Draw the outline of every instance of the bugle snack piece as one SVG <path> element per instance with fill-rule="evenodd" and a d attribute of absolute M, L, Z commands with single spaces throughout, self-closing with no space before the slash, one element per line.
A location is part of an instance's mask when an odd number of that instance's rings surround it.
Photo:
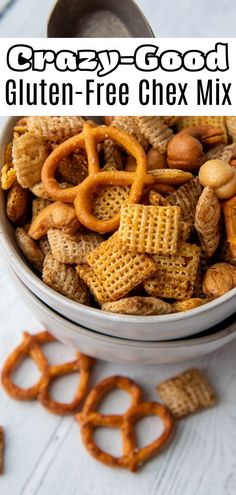
<path fill-rule="evenodd" d="M 111 376 L 98 383 L 91 391 L 87 397 L 82 412 L 76 415 L 76 420 L 80 423 L 82 440 L 89 453 L 97 460 L 109 466 L 129 469 L 131 472 L 135 472 L 145 462 L 154 456 L 167 442 L 170 438 L 174 425 L 173 417 L 167 408 L 156 402 L 142 402 L 142 391 L 136 383 L 126 377 L 120 376 Z M 164 430 L 160 436 L 148 445 L 142 448 L 137 447 L 134 428 L 137 421 L 142 418 L 151 415 L 156 415 L 163 422 Z M 123 415 L 107 415 L 99 413 L 96 409 L 106 393 L 115 388 L 117 388 L 129 393 L 131 397 L 131 405 Z M 94 429 L 101 427 L 119 428 L 122 436 L 122 456 L 116 457 L 102 450 L 96 443 L 94 437 Z"/>
<path fill-rule="evenodd" d="M 37 400 L 47 409 L 52 413 L 60 415 L 73 414 L 78 411 L 78 407 L 86 395 L 89 383 L 90 375 L 90 369 L 94 362 L 93 359 L 77 352 L 75 360 L 61 364 L 50 365 L 42 350 L 44 344 L 55 342 L 57 340 L 46 331 L 34 335 L 24 332 L 22 343 L 14 349 L 5 362 L 2 369 L 1 377 L 2 385 L 5 390 L 13 399 L 26 401 L 29 400 Z M 51 386 L 56 379 L 73 373 L 79 373 L 79 383 L 76 389 L 75 395 L 70 403 L 64 403 L 53 400 L 50 394 L 50 390 Z M 29 358 L 33 359 L 38 368 L 41 375 L 37 383 L 28 388 L 22 388 L 15 384 L 12 379 L 13 374 L 23 360 Z"/>
<path fill-rule="evenodd" d="M 179 206 L 181 211 L 181 219 L 188 223 L 193 224 L 195 217 L 196 206 L 202 191 L 202 188 L 199 182 L 198 178 L 196 178 L 191 180 L 172 193 L 166 197 L 167 202 L 172 205 Z"/>
<path fill-rule="evenodd" d="M 220 242 L 221 234 L 221 227 L 220 223 L 221 217 L 221 209 L 220 204 L 213 190 L 209 187 L 205 187 L 201 195 L 197 204 L 194 225 L 198 233 L 201 242 L 201 246 L 207 257 L 212 257 L 216 250 Z"/>
<path fill-rule="evenodd" d="M 167 148 L 168 143 L 173 136 L 173 132 L 168 126 L 162 117 L 148 116 L 139 116 L 141 117 L 136 117 L 141 134 L 146 138 L 151 145 L 161 153 L 165 153 Z"/>
<path fill-rule="evenodd" d="M 87 262 L 100 280 L 109 296 L 109 301 L 120 299 L 150 276 L 155 270 L 155 265 L 151 258 L 146 254 L 134 253 L 128 252 L 126 246 L 120 240 L 116 233 L 106 241 L 102 242 L 96 249 L 89 253 L 87 257 Z"/>
<path fill-rule="evenodd" d="M 54 259 L 52 255 L 48 254 L 45 258 L 43 266 L 43 270 L 42 277 L 43 281 L 51 288 L 63 295 L 73 300 L 82 304 L 88 304 L 89 300 L 89 292 L 86 286 L 77 273 L 75 269 L 69 266 Z"/>
<path fill-rule="evenodd" d="M 63 263 L 68 264 L 77 264 L 86 263 L 86 256 L 102 242 L 103 238 L 99 234 L 91 232 L 87 233 L 83 232 L 79 232 L 75 234 L 68 234 L 62 230 L 56 229 L 49 229 L 47 234 L 50 247 L 52 252 L 52 256 L 57 260 Z"/>
<path fill-rule="evenodd" d="M 172 305 L 157 298 L 151 297 L 134 296 L 118 300 L 119 301 L 108 302 L 102 305 L 102 310 L 110 312 L 125 314 L 130 315 L 156 315 L 169 314 L 173 312 Z"/>
<path fill-rule="evenodd" d="M 134 204 L 136 205 L 126 205 L 121 208 L 121 218 L 118 233 L 120 240 L 126 245 L 128 250 L 140 253 L 159 254 L 175 254 L 177 250 L 177 245 L 179 234 L 180 211 L 179 207 L 173 206 L 159 206 Z"/>
<path fill-rule="evenodd" d="M 159 395 L 165 404 L 170 410 L 175 418 L 179 419 L 181 418 L 197 412 L 201 410 L 215 405 L 216 401 L 216 397 L 213 389 L 200 370 L 194 368 L 188 370 L 181 374 L 167 380 L 156 387 Z"/>
<path fill-rule="evenodd" d="M 178 251 L 175 256 L 165 255 L 154 255 L 153 258 L 155 262 L 156 269 L 156 273 L 144 282 L 144 288 L 149 295 L 162 298 L 182 300 L 192 297 L 195 285 L 200 256 L 200 247 L 186 243 L 180 243 Z"/>
<path fill-rule="evenodd" d="M 28 132 L 13 140 L 13 145 L 12 152 L 14 169 L 16 170 L 16 175 L 18 183 L 24 188 L 28 188 L 33 186 L 38 183 L 41 179 L 41 171 L 44 163 L 46 159 L 49 154 L 49 148 L 48 143 L 43 141 L 40 137 L 33 135 Z"/>
<path fill-rule="evenodd" d="M 17 244 L 19 247 L 21 251 L 33 267 L 41 273 L 42 271 L 44 258 L 44 254 L 42 252 L 40 248 L 37 244 L 28 234 L 26 230 L 22 227 L 23 228 L 19 227 L 16 230 L 15 235 Z"/>
<path fill-rule="evenodd" d="M 66 140 L 72 136 L 76 135 L 81 132 L 85 120 L 81 117 L 73 116 L 32 116 L 27 118 L 27 123 L 28 129 L 32 135 L 35 135 L 41 139 L 58 143 L 62 142 Z"/>

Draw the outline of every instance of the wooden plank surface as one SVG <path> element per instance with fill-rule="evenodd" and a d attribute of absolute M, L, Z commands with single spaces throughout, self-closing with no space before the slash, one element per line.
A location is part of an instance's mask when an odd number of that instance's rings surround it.
<path fill-rule="evenodd" d="M 6 434 L 5 474 L 0 479 L 0 495 L 7 495 L 88 495 L 157 495 L 236 495 L 236 382 L 235 367 L 236 341 L 228 346 L 208 356 L 188 362 L 171 365 L 153 366 L 115 365 L 102 362 L 98 363 L 93 374 L 93 382 L 115 373 L 126 374 L 144 386 L 147 399 L 157 399 L 154 386 L 163 379 L 192 366 L 198 366 L 204 370 L 216 389 L 220 398 L 218 406 L 179 423 L 175 438 L 171 446 L 147 465 L 136 475 L 107 468 L 91 459 L 81 445 L 78 426 L 72 418 L 60 418 L 49 414 L 37 403 L 21 403 L 13 401 L 0 388 L 0 424 L 4 426 Z M 155 31 L 164 36 L 234 36 L 236 5 L 233 1 L 200 0 L 196 2 L 184 0 L 139 0 L 139 4 L 147 16 Z M 16 296 L 3 262 L 0 255 L 0 368 L 9 351 L 19 342 L 21 332 L 25 329 L 35 331 L 41 328 L 40 324 Z M 53 2 L 49 0 L 15 0 L 11 2 L 1 0 L 0 5 L 0 36 L 45 36 L 46 19 Z M 119 451 L 119 433 L 101 431 L 98 439 L 101 445 L 115 452 Z M 127 406 L 127 399 L 122 393 L 118 393 L 106 402 L 106 411 L 119 412 Z M 32 383 L 37 375 L 28 362 L 20 372 L 20 383 Z M 151 441 L 154 424 L 151 420 L 142 424 L 139 432 L 142 442 Z M 75 377 L 69 382 L 65 380 L 56 387 L 55 393 L 60 397 L 66 393 L 70 395 L 75 384 Z M 57 359 L 66 359 L 70 353 L 59 345 L 56 350 Z"/>

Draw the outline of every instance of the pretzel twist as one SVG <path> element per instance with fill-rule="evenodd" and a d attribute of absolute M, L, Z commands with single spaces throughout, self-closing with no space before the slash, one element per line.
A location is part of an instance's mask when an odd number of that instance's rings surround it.
<path fill-rule="evenodd" d="M 81 424 L 81 433 L 83 442 L 90 454 L 102 463 L 115 467 L 123 467 L 135 472 L 140 465 L 155 455 L 165 444 L 169 439 L 173 429 L 174 423 L 173 417 L 167 408 L 155 402 L 142 402 L 142 390 L 136 383 L 126 377 L 118 376 L 113 376 L 103 380 L 93 388 L 87 397 L 82 412 L 76 415 L 76 420 Z M 137 448 L 134 427 L 136 422 L 141 418 L 149 415 L 157 415 L 162 420 L 164 427 L 163 433 L 155 440 L 148 445 L 142 448 Z M 115 387 L 129 393 L 131 397 L 131 404 L 127 411 L 122 415 L 105 415 L 97 412 L 96 409 L 105 394 Z M 111 428 L 119 428 L 122 436 L 123 455 L 119 457 L 115 457 L 103 451 L 97 446 L 93 437 L 94 429 L 101 426 Z"/>
<path fill-rule="evenodd" d="M 54 365 L 49 365 L 48 361 L 42 351 L 41 346 L 47 343 L 56 341 L 56 339 L 46 331 L 34 335 L 24 332 L 22 344 L 15 348 L 6 361 L 2 370 L 2 384 L 6 392 L 13 398 L 19 400 L 38 400 L 47 409 L 52 413 L 61 415 L 72 414 L 76 412 L 80 403 L 85 396 L 88 386 L 90 374 L 89 371 L 93 363 L 93 359 L 79 353 L 76 353 L 77 358 L 71 362 Z M 56 378 L 76 372 L 80 372 L 80 381 L 75 393 L 73 400 L 69 403 L 63 403 L 53 400 L 50 395 L 50 388 L 52 383 Z M 26 357 L 31 357 L 36 364 L 41 374 L 40 378 L 36 384 L 28 388 L 22 388 L 13 383 L 11 377 L 13 372 L 21 363 Z"/>
<path fill-rule="evenodd" d="M 129 198 L 129 203 L 139 203 L 145 186 L 150 186 L 159 182 L 158 173 L 155 177 L 148 174 L 146 155 L 141 145 L 131 136 L 126 132 L 117 128 L 104 126 L 94 127 L 90 122 L 86 122 L 81 133 L 69 139 L 57 147 L 49 156 L 44 163 L 42 171 L 42 181 L 47 192 L 52 199 L 63 202 L 74 203 L 77 216 L 80 222 L 85 226 L 91 230 L 103 233 L 115 231 L 119 225 L 120 214 L 116 214 L 113 218 L 106 220 L 99 220 L 92 213 L 92 206 L 93 194 L 98 187 L 105 186 L 131 186 Z M 61 189 L 55 178 L 55 174 L 60 161 L 78 148 L 82 148 L 86 150 L 88 161 L 88 177 L 81 183 L 76 186 L 65 189 Z M 103 171 L 100 169 L 98 156 L 97 145 L 108 138 L 114 140 L 126 150 L 129 154 L 135 158 L 137 164 L 135 172 L 119 171 Z M 184 178 L 184 181 L 191 179 L 190 173 L 188 177 Z M 163 183 L 163 176 L 161 179 Z"/>

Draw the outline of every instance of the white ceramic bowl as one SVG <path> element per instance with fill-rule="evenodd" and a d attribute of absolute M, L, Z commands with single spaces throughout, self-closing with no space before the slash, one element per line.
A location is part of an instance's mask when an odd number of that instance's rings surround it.
<path fill-rule="evenodd" d="M 36 316 L 42 324 L 44 328 L 48 329 L 58 340 L 62 341 L 65 345 L 89 355 L 103 360 L 115 362 L 133 362 L 146 364 L 179 362 L 207 354 L 214 351 L 232 341 L 236 336 L 236 322 L 231 320 L 227 324 L 227 328 L 218 327 L 216 331 L 206 332 L 202 336 L 174 341 L 150 342 L 127 340 L 120 338 L 103 335 L 74 323 L 63 317 L 52 310 L 32 293 L 15 274 L 12 270 L 8 270 L 16 291 L 21 299 L 25 302 L 27 306 Z"/>
<path fill-rule="evenodd" d="M 5 216 L 4 196 L 1 190 L 0 201 L 0 230 L 2 245 L 10 265 L 27 287 L 43 301 L 53 309 L 72 321 L 86 327 L 101 333 L 112 336 L 118 336 L 126 339 L 137 340 L 154 341 L 168 340 L 186 337 L 197 333 L 211 327 L 227 318 L 235 312 L 236 292 L 236 288 L 216 300 L 185 313 L 177 313 L 172 315 L 154 316 L 132 316 L 120 315 L 106 312 L 83 305 L 70 300 L 59 294 L 45 285 L 29 266 L 16 245 L 14 237 L 14 230 Z M 0 146 L 0 163 L 3 163 L 3 153 L 6 143 L 10 140 L 12 132 L 12 128 L 17 118 L 10 118 L 3 131 Z"/>

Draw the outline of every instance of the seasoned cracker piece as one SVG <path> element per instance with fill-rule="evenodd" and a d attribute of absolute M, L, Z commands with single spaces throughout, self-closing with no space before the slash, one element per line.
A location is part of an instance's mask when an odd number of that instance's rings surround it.
<path fill-rule="evenodd" d="M 188 370 L 183 373 L 165 381 L 157 386 L 157 390 L 162 400 L 176 418 L 182 418 L 198 411 L 212 406 L 216 403 L 216 399 L 214 391 L 200 370 L 194 368 Z"/>
<path fill-rule="evenodd" d="M 24 228 L 17 228 L 15 233 L 16 237 L 16 241 L 20 249 L 24 255 L 33 266 L 40 272 L 42 272 L 43 263 L 44 259 L 44 256 L 40 248 L 34 240 L 30 238 L 28 234 Z"/>
<path fill-rule="evenodd" d="M 178 301 L 172 304 L 172 308 L 173 312 L 183 312 L 191 310 L 196 308 L 200 306 L 205 304 L 210 301 L 209 299 L 205 298 L 200 298 L 194 297 L 196 298 L 192 298 L 181 301 Z"/>
<path fill-rule="evenodd" d="M 221 209 L 219 201 L 214 192 L 210 187 L 205 187 L 201 195 L 197 204 L 194 224 L 199 236 L 201 243 L 202 248 L 205 253 L 207 257 L 211 257 L 215 252 L 219 244 L 221 235 L 221 228 L 220 224 L 221 214 Z"/>
<path fill-rule="evenodd" d="M 212 126 L 223 129 L 224 131 L 224 142 L 227 144 L 228 140 L 225 117 L 223 116 L 182 116 L 178 119 L 177 124 L 177 128 L 180 132 L 183 129 L 187 127 L 206 126 Z"/>
<path fill-rule="evenodd" d="M 94 297 L 97 302 L 101 305 L 107 301 L 109 301 L 109 296 L 105 289 L 101 279 L 99 279 L 91 268 L 86 264 L 81 264 L 76 267 L 76 270 L 80 277 L 85 283 L 88 286 L 91 293 Z"/>
<path fill-rule="evenodd" d="M 226 118 L 225 116 L 226 125 L 229 136 L 233 142 L 234 144 L 236 141 L 236 116 L 227 116 Z"/>
<path fill-rule="evenodd" d="M 236 158 L 236 143 L 232 143 L 232 144 L 226 146 L 223 144 L 219 144 L 219 145 L 209 149 L 206 154 L 206 161 L 214 159 L 219 159 L 224 161 L 228 163 L 230 163 L 231 159 Z"/>
<path fill-rule="evenodd" d="M 136 296 L 132 297 L 129 297 L 112 302 L 108 302 L 102 305 L 102 310 L 110 312 L 117 313 L 132 315 L 156 315 L 169 314 L 173 312 L 170 304 L 163 301 L 153 297 L 149 297 Z"/>
<path fill-rule="evenodd" d="M 191 180 L 182 186 L 174 192 L 167 196 L 166 199 L 169 204 L 179 206 L 181 211 L 181 219 L 188 223 L 193 224 L 195 217 L 195 212 L 197 203 L 202 191 L 202 188 L 199 182 L 198 178 L 196 178 Z"/>
<path fill-rule="evenodd" d="M 175 254 L 177 250 L 177 245 L 179 234 L 180 211 L 179 207 L 173 206 L 158 206 L 150 205 L 131 204 L 122 206 L 121 211 L 120 226 L 118 232 L 119 237 L 126 246 L 128 250 L 141 253 L 158 254 Z"/>
<path fill-rule="evenodd" d="M 83 127 L 84 121 L 83 117 L 75 116 L 33 116 L 27 118 L 28 125 L 28 129 L 30 133 L 38 137 L 42 140 L 50 141 L 59 143 L 64 141 L 73 136 L 81 132 Z"/>
<path fill-rule="evenodd" d="M 47 199 L 45 199 L 37 198 L 32 201 L 32 222 L 40 212 L 45 208 L 51 204 L 51 201 Z"/>
<path fill-rule="evenodd" d="M 94 216 L 100 220 L 106 220 L 111 218 L 115 215 L 120 212 L 121 207 L 128 199 L 130 191 L 130 186 L 105 186 L 98 189 L 94 196 L 93 207 L 92 212 Z"/>
<path fill-rule="evenodd" d="M 140 116 L 136 118 L 141 133 L 148 141 L 152 145 L 154 149 L 158 149 L 159 153 L 166 153 L 168 143 L 173 136 L 173 132 L 166 124 L 162 117 L 148 116 Z"/>
<path fill-rule="evenodd" d="M 23 188 L 27 188 L 31 187 L 40 182 L 41 178 L 41 170 L 44 163 L 49 153 L 49 149 L 48 144 L 43 141 L 39 136 L 30 134 L 31 133 L 27 132 L 26 133 L 17 138 L 13 140 L 13 147 L 12 152 L 14 169 L 16 170 L 16 174 L 18 182 Z"/>
<path fill-rule="evenodd" d="M 154 169 L 149 171 L 149 174 L 157 178 L 160 184 L 167 184 L 176 186 L 184 184 L 185 182 L 192 181 L 190 180 L 194 177 L 190 172 L 182 171 L 184 170 L 174 169 L 165 168 L 163 169 Z"/>
<path fill-rule="evenodd" d="M 102 236 L 96 233 L 90 232 L 89 233 L 79 232 L 75 234 L 68 234 L 61 230 L 52 228 L 48 230 L 47 234 L 53 257 L 57 260 L 63 263 L 70 264 L 80 264 L 86 262 L 86 257 L 90 251 L 94 249 L 104 240 Z"/>
<path fill-rule="evenodd" d="M 89 292 L 86 286 L 83 281 L 76 272 L 76 270 L 69 266 L 54 259 L 52 255 L 48 254 L 45 258 L 43 266 L 42 280 L 51 288 L 56 291 L 72 300 L 73 300 L 82 304 L 89 304 Z"/>
<path fill-rule="evenodd" d="M 165 255 L 154 255 L 153 257 L 156 267 L 156 273 L 144 282 L 144 288 L 149 295 L 162 298 L 182 300 L 192 297 L 195 285 L 200 255 L 200 247 L 186 243 L 179 243 L 179 248 L 175 256 Z"/>
<path fill-rule="evenodd" d="M 0 475 L 3 474 L 4 470 L 4 431 L 2 426 L 0 426 Z"/>
<path fill-rule="evenodd" d="M 120 299 L 155 272 L 155 265 L 152 259 L 147 254 L 132 253 L 128 252 L 126 246 L 121 242 L 116 233 L 106 241 L 102 242 L 98 247 L 87 256 L 87 262 L 101 281 L 105 289 L 109 296 L 109 301 Z"/>

